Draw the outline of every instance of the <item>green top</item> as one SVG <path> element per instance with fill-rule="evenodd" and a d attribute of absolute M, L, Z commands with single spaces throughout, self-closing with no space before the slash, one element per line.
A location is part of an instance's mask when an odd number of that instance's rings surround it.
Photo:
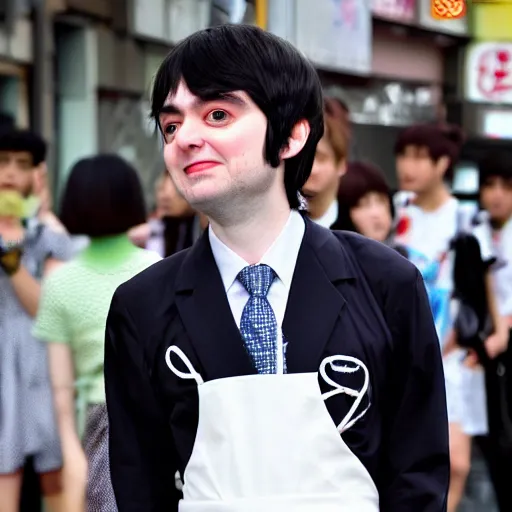
<path fill-rule="evenodd" d="M 104 358 L 104 344 L 106 321 L 112 297 L 118 286 L 162 258 L 155 253 L 137 248 L 130 241 L 126 235 L 92 239 L 90 244 L 76 259 L 64 264 L 51 273 L 43 282 L 39 308 L 33 332 L 34 336 L 43 341 L 70 344 L 75 367 L 75 375 L 79 391 L 85 391 L 85 401 L 89 404 L 98 404 L 105 403 L 103 368 Z"/>

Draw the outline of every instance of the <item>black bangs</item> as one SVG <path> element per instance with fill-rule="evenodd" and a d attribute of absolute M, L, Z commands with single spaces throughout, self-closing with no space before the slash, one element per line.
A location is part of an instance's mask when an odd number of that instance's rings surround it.
<path fill-rule="evenodd" d="M 71 169 L 61 201 L 60 219 L 71 235 L 86 235 L 92 238 L 115 235 L 127 232 L 130 228 L 142 224 L 146 221 L 146 211 L 142 187 L 136 170 L 127 162 L 117 155 L 102 154 L 79 160 Z"/>
<path fill-rule="evenodd" d="M 169 94 L 175 93 L 182 79 L 193 94 L 202 98 L 207 98 L 213 95 L 238 90 L 246 92 L 265 114 L 272 102 L 278 104 L 286 99 L 301 82 L 301 70 L 305 63 L 309 65 L 288 42 L 258 28 L 250 25 L 222 25 L 195 33 L 178 44 L 165 59 L 157 73 L 153 88 L 151 116 L 157 118 Z M 311 70 L 316 76 L 316 70 L 311 66 Z"/>
<path fill-rule="evenodd" d="M 461 148 L 464 141 L 464 135 L 460 127 L 453 125 L 426 124 L 411 126 L 403 130 L 399 135 L 396 141 L 394 149 L 395 156 L 402 155 L 408 146 L 422 147 L 427 149 L 432 160 L 436 162 L 443 156 L 448 156 L 451 162 L 444 176 L 449 180 L 452 180 L 454 166 L 458 160 Z"/>
<path fill-rule="evenodd" d="M 487 153 L 483 159 L 481 159 L 478 165 L 480 188 L 486 185 L 491 178 L 501 178 L 508 182 L 512 182 L 512 155 L 510 152 L 502 150 L 492 150 Z"/>
<path fill-rule="evenodd" d="M 12 129 L 0 134 L 0 151 L 13 152 L 27 152 L 31 154 L 33 167 L 37 166 L 45 160 L 47 151 L 47 143 L 37 134 L 28 130 Z"/>
<path fill-rule="evenodd" d="M 294 207 L 298 207 L 297 195 L 310 174 L 316 146 L 323 133 L 323 105 L 321 84 L 315 69 L 290 43 L 270 33 L 251 25 L 225 24 L 197 32 L 180 42 L 169 54 L 160 67 L 155 78 L 152 96 L 151 114 L 156 122 L 168 96 L 175 93 L 182 80 L 193 95 L 206 99 L 225 93 L 237 91 L 244 91 L 264 114 L 268 120 L 264 157 L 273 168 L 280 165 L 279 152 L 286 144 L 296 123 L 304 118 L 310 124 L 310 136 L 304 148 L 297 156 L 286 161 L 285 168 L 285 184 L 289 201 Z"/>
<path fill-rule="evenodd" d="M 346 173 L 340 179 L 338 198 L 339 203 L 345 204 L 350 208 L 355 207 L 366 194 L 373 192 L 381 194 L 390 197 L 390 190 L 387 184 L 383 171 L 370 163 L 356 161 L 348 164 Z"/>

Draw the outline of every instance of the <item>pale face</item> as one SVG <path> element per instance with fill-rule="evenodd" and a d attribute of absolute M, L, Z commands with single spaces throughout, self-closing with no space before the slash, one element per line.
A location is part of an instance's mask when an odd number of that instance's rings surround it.
<path fill-rule="evenodd" d="M 443 181 L 445 172 L 448 164 L 448 159 L 445 157 L 440 158 L 437 162 L 433 162 L 429 154 L 428 149 L 414 146 L 408 146 L 402 155 L 398 155 L 396 161 L 396 168 L 401 190 L 412 192 L 419 194 L 423 194 L 434 188 Z"/>
<path fill-rule="evenodd" d="M 501 223 L 506 222 L 512 215 L 512 184 L 509 180 L 505 180 L 500 177 L 493 177 L 486 182 L 481 188 L 480 197 L 482 205 L 488 212 L 492 220 Z"/>
<path fill-rule="evenodd" d="M 178 191 L 191 206 L 213 218 L 250 203 L 254 204 L 259 196 L 265 196 L 273 187 L 282 186 L 283 175 L 277 169 L 273 169 L 264 161 L 263 152 L 267 123 L 265 116 L 244 91 L 234 92 L 222 97 L 205 101 L 193 95 L 182 82 L 174 95 L 169 96 L 162 110 L 159 120 L 165 140 L 164 155 L 166 166 Z"/>
<path fill-rule="evenodd" d="M 387 238 L 391 229 L 392 222 L 389 198 L 381 193 L 371 192 L 362 197 L 359 202 L 350 212 L 351 220 L 359 233 L 369 238 L 382 242 Z"/>

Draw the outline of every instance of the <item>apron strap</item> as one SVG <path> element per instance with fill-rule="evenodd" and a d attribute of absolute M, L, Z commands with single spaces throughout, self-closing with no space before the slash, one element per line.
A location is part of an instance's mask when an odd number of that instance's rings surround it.
<path fill-rule="evenodd" d="M 196 372 L 188 358 L 180 348 L 176 346 L 170 346 L 167 350 L 165 356 L 166 364 L 175 375 L 183 379 L 191 379 L 195 380 L 198 385 L 202 385 L 204 382 L 201 376 Z M 170 357 L 172 352 L 176 354 L 181 360 L 188 369 L 190 373 L 184 373 L 177 369 L 173 364 Z"/>
<path fill-rule="evenodd" d="M 319 370 L 320 374 L 326 383 L 335 389 L 322 394 L 324 401 L 338 394 L 346 394 L 355 398 L 354 403 L 337 428 L 340 433 L 348 429 L 352 426 L 366 413 L 370 406 L 369 402 L 367 406 L 357 417 L 353 418 L 364 397 L 367 393 L 369 386 L 369 372 L 365 364 L 358 359 L 351 356 L 336 355 L 325 358 L 322 362 Z M 354 373 L 363 369 L 364 375 L 364 384 L 360 390 L 345 387 L 334 381 L 326 374 L 326 367 L 328 363 L 333 371 L 343 373 Z M 343 362 L 343 365 L 335 365 L 336 362 Z"/>

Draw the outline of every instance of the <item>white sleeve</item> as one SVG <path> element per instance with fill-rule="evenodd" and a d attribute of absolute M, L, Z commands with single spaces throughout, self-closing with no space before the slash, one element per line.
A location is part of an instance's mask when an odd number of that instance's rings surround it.
<path fill-rule="evenodd" d="M 479 223 L 473 227 L 472 232 L 477 239 L 479 241 L 482 259 L 485 263 L 489 264 L 493 264 L 497 259 L 492 240 L 492 233 L 490 225 L 486 220 L 480 219 Z"/>

